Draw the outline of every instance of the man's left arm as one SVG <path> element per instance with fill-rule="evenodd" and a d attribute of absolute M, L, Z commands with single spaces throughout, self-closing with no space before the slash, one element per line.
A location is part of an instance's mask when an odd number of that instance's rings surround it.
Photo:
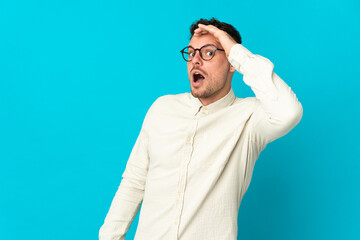
<path fill-rule="evenodd" d="M 273 70 L 274 66 L 270 60 L 259 55 L 253 54 L 241 44 L 235 44 L 231 48 L 228 59 L 232 66 L 243 75 L 244 82 L 251 87 L 256 96 L 256 99 L 259 103 L 251 117 L 250 123 L 252 134 L 252 140 L 264 146 L 268 143 L 287 134 L 293 128 L 298 124 L 302 117 L 303 109 L 301 104 L 292 90 Z"/>
<path fill-rule="evenodd" d="M 237 43 L 230 35 L 214 26 L 199 24 L 197 29 L 194 31 L 194 35 L 211 34 L 220 42 L 231 65 L 243 75 L 244 82 L 251 87 L 256 96 L 257 106 L 253 113 L 249 122 L 251 126 L 251 136 L 253 141 L 263 146 L 272 141 L 284 135 L 297 125 L 301 119 L 303 114 L 303 109 L 301 104 L 292 90 L 273 70 L 274 66 L 270 60 L 262 56 L 253 54 L 242 45 Z"/>

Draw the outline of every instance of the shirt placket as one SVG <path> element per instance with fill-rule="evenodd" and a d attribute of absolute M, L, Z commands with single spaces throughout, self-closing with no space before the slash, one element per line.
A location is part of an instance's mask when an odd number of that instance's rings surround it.
<path fill-rule="evenodd" d="M 192 119 L 192 121 L 190 130 L 185 140 L 184 151 L 184 159 L 185 160 L 181 161 L 179 182 L 178 187 L 176 206 L 177 206 L 176 212 L 176 216 L 174 220 L 175 230 L 175 239 L 178 239 L 179 232 L 179 228 L 184 202 L 184 195 L 186 188 L 188 172 L 188 167 L 191 160 L 193 151 L 194 143 L 194 139 L 196 132 L 198 124 L 199 118 L 199 116 L 195 116 L 193 121 Z"/>

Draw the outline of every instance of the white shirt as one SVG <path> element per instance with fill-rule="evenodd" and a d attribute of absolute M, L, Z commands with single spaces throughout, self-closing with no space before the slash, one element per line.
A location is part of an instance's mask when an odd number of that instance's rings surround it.
<path fill-rule="evenodd" d="M 147 113 L 140 132 L 125 169 L 122 180 L 99 234 L 100 240 L 123 240 L 142 203 L 135 240 L 237 240 L 237 220 L 240 203 L 249 185 L 255 163 L 261 151 L 271 142 L 289 132 L 301 119 L 303 112 L 302 106 L 291 89 L 273 70 L 274 66 L 271 61 L 261 56 L 253 54 L 242 45 L 237 44 L 231 48 L 228 60 L 243 76 L 244 82 L 252 88 L 257 97 L 236 98 L 232 88 L 226 96 L 211 104 L 203 106 L 200 101 L 189 93 L 162 96 L 154 102 Z"/>

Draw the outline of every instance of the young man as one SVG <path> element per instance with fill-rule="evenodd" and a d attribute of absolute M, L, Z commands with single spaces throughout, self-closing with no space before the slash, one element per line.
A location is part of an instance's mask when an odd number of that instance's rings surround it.
<path fill-rule="evenodd" d="M 240 202 L 249 185 L 255 163 L 261 151 L 271 142 L 287 133 L 299 123 L 303 112 L 302 106 L 289 86 L 273 71 L 274 65 L 266 58 L 253 54 L 241 45 L 241 35 L 230 25 L 214 19 L 208 20 L 201 19 L 190 27 L 191 39 L 189 45 L 181 51 L 187 64 L 191 93 L 163 96 L 157 99 L 150 108 L 146 116 L 141 130 L 129 159 L 120 185 L 99 234 L 101 240 L 125 239 L 125 235 L 128 230 L 142 203 L 138 226 L 135 237 L 136 240 L 170 240 L 174 239 L 187 240 L 237 240 L 237 219 Z M 243 75 L 244 82 L 252 88 L 257 97 L 237 98 L 234 94 L 231 85 L 233 74 L 236 70 Z"/>

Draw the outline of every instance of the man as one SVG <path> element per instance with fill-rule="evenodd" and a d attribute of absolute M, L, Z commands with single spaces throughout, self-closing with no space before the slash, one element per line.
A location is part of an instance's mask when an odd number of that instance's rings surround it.
<path fill-rule="evenodd" d="M 201 19 L 190 27 L 191 37 L 189 45 L 181 51 L 187 63 L 187 70 L 191 89 L 191 93 L 164 96 L 157 99 L 152 105 L 147 113 L 141 130 L 129 159 L 120 185 L 99 234 L 101 240 L 125 239 L 125 235 L 128 230 L 142 203 L 138 226 L 135 237 L 136 240 L 170 240 L 174 239 L 187 240 L 235 240 L 237 236 L 237 219 L 240 202 L 250 183 L 255 162 L 266 145 L 289 132 L 300 121 L 303 111 L 302 106 L 289 86 L 273 71 L 274 65 L 266 58 L 253 54 L 242 45 L 240 34 L 230 25 L 214 19 L 208 20 Z M 244 82 L 252 88 L 257 97 L 239 98 L 235 97 L 231 84 L 233 75 L 236 70 L 243 74 Z"/>

